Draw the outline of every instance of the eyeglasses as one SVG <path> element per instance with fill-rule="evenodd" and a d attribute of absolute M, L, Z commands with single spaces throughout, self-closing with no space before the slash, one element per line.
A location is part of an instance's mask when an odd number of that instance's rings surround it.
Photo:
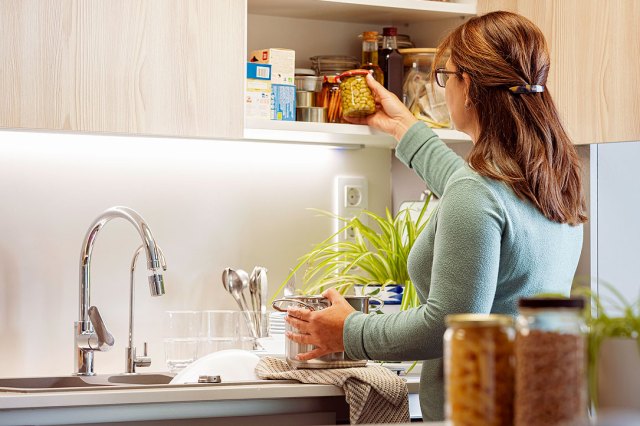
<path fill-rule="evenodd" d="M 456 75 L 461 76 L 462 74 L 461 70 L 455 71 L 449 71 L 444 68 L 437 68 L 435 71 L 435 78 L 436 82 L 440 87 L 445 88 L 446 84 L 446 83 L 450 77 L 450 75 Z"/>

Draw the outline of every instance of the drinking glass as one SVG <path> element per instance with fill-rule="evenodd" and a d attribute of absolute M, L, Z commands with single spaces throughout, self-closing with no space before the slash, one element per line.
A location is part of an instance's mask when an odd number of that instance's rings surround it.
<path fill-rule="evenodd" d="M 198 342 L 200 331 L 200 312 L 196 311 L 167 311 L 165 315 L 164 340 L 165 356 L 167 366 L 170 372 L 176 372 L 182 369 L 195 360 L 197 356 Z"/>

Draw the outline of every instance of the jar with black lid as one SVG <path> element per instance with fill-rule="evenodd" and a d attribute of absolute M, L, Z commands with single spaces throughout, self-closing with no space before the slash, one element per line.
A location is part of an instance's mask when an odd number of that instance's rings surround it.
<path fill-rule="evenodd" d="M 580 298 L 529 298 L 519 300 L 519 315 L 516 321 L 516 342 L 515 347 L 516 361 L 515 426 L 546 425 L 588 425 L 587 364 L 587 330 L 583 314 L 585 302 Z"/>

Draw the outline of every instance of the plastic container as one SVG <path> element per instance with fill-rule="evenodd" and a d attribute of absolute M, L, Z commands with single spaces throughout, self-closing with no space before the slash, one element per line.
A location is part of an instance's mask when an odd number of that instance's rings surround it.
<path fill-rule="evenodd" d="M 339 83 L 337 76 L 323 76 L 323 83 L 321 92 L 317 93 L 316 100 L 316 105 L 324 107 L 327 109 L 327 122 L 332 123 L 338 123 L 342 122 L 342 108 Z"/>
<path fill-rule="evenodd" d="M 405 104 L 415 117 L 427 123 L 431 128 L 451 128 L 450 116 L 445 101 L 444 90 L 432 81 L 431 76 L 436 50 L 432 48 L 414 48 L 412 49 L 398 49 L 404 58 L 402 98 Z"/>
<path fill-rule="evenodd" d="M 366 76 L 370 72 L 362 69 L 357 69 L 345 72 L 340 75 L 340 89 L 342 109 L 342 115 L 345 117 L 362 117 L 372 114 L 376 112 L 375 102 L 371 91 L 366 82 Z"/>
<path fill-rule="evenodd" d="M 454 425 L 512 425 L 513 419 L 514 361 L 513 348 L 515 333 L 511 316 L 491 314 L 459 314 L 446 316 L 447 329 L 444 336 L 444 357 L 446 396 L 446 418 Z"/>
<path fill-rule="evenodd" d="M 519 300 L 519 314 L 516 324 L 517 335 L 515 348 L 517 368 L 516 373 L 515 426 L 542 424 L 550 426 L 559 425 L 588 425 L 587 384 L 587 354 L 586 327 L 583 316 L 584 300 L 579 298 L 534 298 Z"/>

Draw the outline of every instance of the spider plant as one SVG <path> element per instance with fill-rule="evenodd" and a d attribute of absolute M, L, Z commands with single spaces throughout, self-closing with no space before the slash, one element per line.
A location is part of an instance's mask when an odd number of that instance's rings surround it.
<path fill-rule="evenodd" d="M 591 302 L 590 308 L 585 310 L 586 322 L 589 327 L 588 360 L 589 390 L 593 406 L 597 408 L 598 404 L 598 382 L 597 378 L 599 354 L 603 342 L 609 338 L 622 338 L 635 339 L 638 346 L 638 353 L 640 357 L 640 298 L 634 302 L 630 302 L 614 287 L 610 283 L 600 282 L 602 289 L 606 289 L 606 293 L 602 291 L 597 294 L 587 287 L 577 288 L 576 293 L 587 295 Z"/>
<path fill-rule="evenodd" d="M 400 210 L 394 217 L 387 208 L 384 217 L 364 209 L 360 215 L 352 218 L 344 218 L 322 210 L 315 210 L 332 219 L 337 219 L 342 225 L 338 231 L 313 247 L 311 251 L 299 258 L 298 262 L 283 282 L 276 294 L 280 293 L 289 279 L 299 270 L 304 269 L 302 293 L 307 294 L 317 294 L 328 288 L 335 288 L 344 295 L 356 285 L 380 284 L 384 287 L 389 284 L 399 284 L 404 286 L 401 310 L 419 305 L 418 297 L 407 271 L 407 261 L 410 250 L 419 234 L 423 231 L 430 218 L 426 213 L 431 196 L 428 194 L 415 222 L 411 217 L 409 209 Z M 355 237 L 351 240 L 337 241 L 339 235 L 348 232 Z M 364 224 L 363 217 L 367 218 L 371 225 Z"/>

